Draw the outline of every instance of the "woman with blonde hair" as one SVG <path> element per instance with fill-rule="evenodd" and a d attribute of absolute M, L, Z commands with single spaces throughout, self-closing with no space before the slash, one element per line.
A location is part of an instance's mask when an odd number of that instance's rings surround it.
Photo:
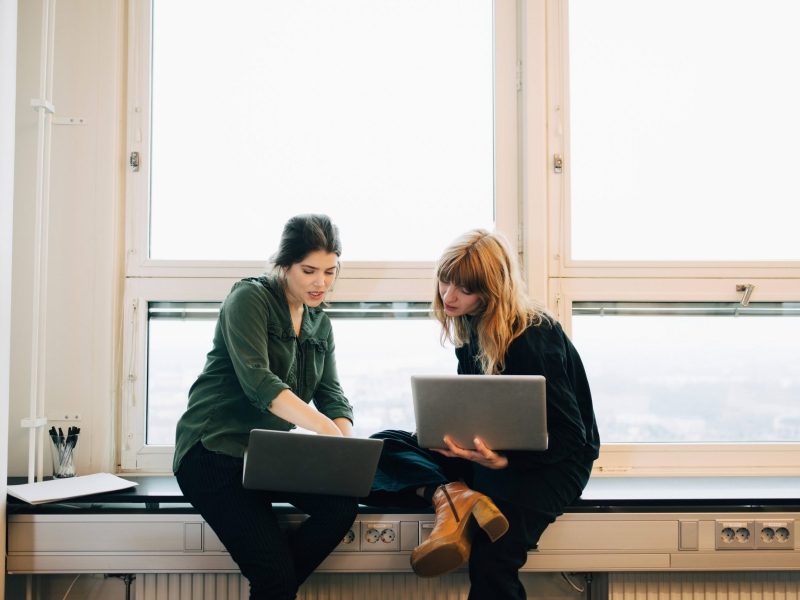
<path fill-rule="evenodd" d="M 514 256 L 502 235 L 474 229 L 460 237 L 445 250 L 436 267 L 437 286 L 432 311 L 441 325 L 441 336 L 455 345 L 459 374 L 540 375 L 546 378 L 549 448 L 542 452 L 492 450 L 476 437 L 474 450 L 460 448 L 445 436 L 446 449 L 430 450 L 419 447 L 415 435 L 404 431 L 384 431 L 372 436 L 384 440 L 384 449 L 368 503 L 400 506 L 434 505 L 436 522 L 430 537 L 412 552 L 412 566 L 419 576 L 437 576 L 451 571 L 468 562 L 471 585 L 469 599 L 526 599 L 526 592 L 517 574 L 547 526 L 583 491 L 600 446 L 588 381 L 579 355 L 557 321 L 527 297 Z"/>

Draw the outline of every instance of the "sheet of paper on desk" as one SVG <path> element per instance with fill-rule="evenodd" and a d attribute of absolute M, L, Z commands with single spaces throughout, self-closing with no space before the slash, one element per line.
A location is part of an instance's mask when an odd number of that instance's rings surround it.
<path fill-rule="evenodd" d="M 139 484 L 129 481 L 108 473 L 97 473 L 89 475 L 43 481 L 33 483 L 7 486 L 7 493 L 12 496 L 31 504 L 39 504 L 94 494 L 125 489 Z"/>

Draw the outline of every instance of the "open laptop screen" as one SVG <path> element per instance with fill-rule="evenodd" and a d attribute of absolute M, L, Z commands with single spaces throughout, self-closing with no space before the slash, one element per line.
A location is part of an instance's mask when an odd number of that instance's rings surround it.
<path fill-rule="evenodd" d="M 418 440 L 420 446 L 428 448 L 444 448 L 443 437 L 448 434 L 458 446 L 474 450 L 474 437 L 480 437 L 492 450 L 546 450 L 548 442 L 546 414 L 546 387 L 544 377 L 513 375 L 427 375 L 411 377 L 411 381 Z"/>
<path fill-rule="evenodd" d="M 245 455 L 243 482 L 244 488 L 281 492 L 295 492 L 364 497 L 369 494 L 383 444 L 382 440 L 297 433 L 257 429 L 253 429 L 250 433 L 248 448 Z"/>

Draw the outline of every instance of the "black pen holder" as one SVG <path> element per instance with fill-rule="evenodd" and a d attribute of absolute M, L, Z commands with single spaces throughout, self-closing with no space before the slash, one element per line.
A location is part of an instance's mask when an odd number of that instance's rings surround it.
<path fill-rule="evenodd" d="M 74 460 L 74 448 L 77 441 L 78 434 L 71 434 L 65 439 L 51 438 L 51 452 L 53 464 L 53 478 L 63 478 L 74 477 L 76 474 Z"/>

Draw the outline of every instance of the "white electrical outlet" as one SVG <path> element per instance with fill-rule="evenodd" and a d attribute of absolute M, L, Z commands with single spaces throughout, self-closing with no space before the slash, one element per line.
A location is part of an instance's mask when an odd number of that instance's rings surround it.
<path fill-rule="evenodd" d="M 755 537 L 756 535 L 755 546 L 758 549 L 785 550 L 794 550 L 794 520 L 782 520 L 756 521 L 754 527 Z"/>
<path fill-rule="evenodd" d="M 345 535 L 337 547 L 335 551 L 349 551 L 351 552 L 360 550 L 360 541 L 361 537 L 360 533 L 361 529 L 360 525 L 361 525 L 360 521 L 355 521 L 348 532 Z"/>
<path fill-rule="evenodd" d="M 369 527 L 365 532 L 364 537 L 364 541 L 370 544 L 376 544 L 379 540 L 380 536 L 380 532 L 377 528 L 373 527 Z"/>
<path fill-rule="evenodd" d="M 397 536 L 397 533 L 395 529 L 391 527 L 383 529 L 380 534 L 380 540 L 385 543 L 390 543 L 394 542 Z"/>
<path fill-rule="evenodd" d="M 362 527 L 363 534 L 361 551 L 399 551 L 399 529 L 400 531 L 399 522 L 363 522 Z"/>
<path fill-rule="evenodd" d="M 715 528 L 716 535 L 715 546 L 716 550 L 750 550 L 755 548 L 755 543 L 756 533 L 755 526 L 753 521 L 716 521 Z"/>

